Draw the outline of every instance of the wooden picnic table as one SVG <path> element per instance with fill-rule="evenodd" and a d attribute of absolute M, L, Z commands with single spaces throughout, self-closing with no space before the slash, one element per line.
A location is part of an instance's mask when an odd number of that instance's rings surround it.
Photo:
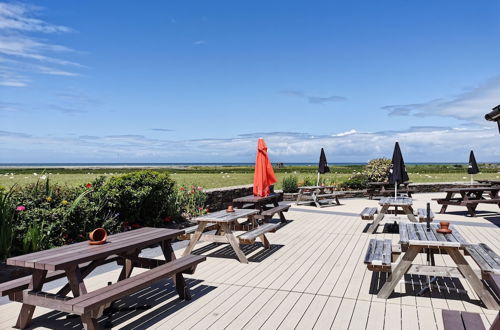
<path fill-rule="evenodd" d="M 480 187 L 470 186 L 472 187 L 454 188 L 444 190 L 446 194 L 445 198 L 441 198 L 435 199 L 442 207 L 440 211 L 442 215 L 446 210 L 449 205 L 460 206 L 464 206 L 467 208 L 469 216 L 475 216 L 475 211 L 479 203 L 484 203 L 497 204 L 500 208 L 500 186 L 486 186 Z"/>
<path fill-rule="evenodd" d="M 413 212 L 412 203 L 412 198 L 406 197 L 396 197 L 398 198 L 391 197 L 387 197 L 381 199 L 378 204 L 382 206 L 379 213 L 370 226 L 367 231 L 369 234 L 374 233 L 378 225 L 383 219 L 386 216 L 384 215 L 389 213 L 389 208 L 394 207 L 394 214 L 398 215 L 398 208 L 401 208 L 411 222 L 418 222 Z"/>
<path fill-rule="evenodd" d="M 259 228 L 265 226 L 264 228 L 271 230 L 277 228 L 272 224 L 265 224 L 259 227 L 254 217 L 260 211 L 256 209 L 241 209 L 235 208 L 233 212 L 228 212 L 224 210 L 208 214 L 192 219 L 198 223 L 198 226 L 195 232 L 191 237 L 189 244 L 184 251 L 184 255 L 190 254 L 198 241 L 204 241 L 220 243 L 229 243 L 236 254 L 240 262 L 245 263 L 249 263 L 245 255 L 238 245 L 242 241 L 234 235 L 233 228 L 238 229 L 239 224 L 238 219 L 245 218 L 254 225 L 254 226 L 251 232 L 256 233 L 261 239 L 265 247 L 269 247 L 269 243 L 265 235 L 265 230 L 262 234 Z M 207 226 L 215 227 L 216 231 L 215 234 L 204 233 L 204 231 Z"/>
<path fill-rule="evenodd" d="M 369 182 L 368 185 L 367 192 L 369 199 L 373 199 L 374 196 L 394 196 L 394 184 L 387 182 Z M 412 197 L 413 190 L 409 188 L 410 181 L 408 181 L 398 185 L 398 194 L 400 195 L 404 194 L 408 196 L 408 197 Z"/>
<path fill-rule="evenodd" d="M 399 224 L 401 249 L 405 251 L 399 263 L 396 264 L 387 280 L 377 295 L 378 298 L 387 299 L 393 291 L 405 274 L 423 274 L 435 276 L 444 276 L 448 277 L 453 274 L 459 273 L 468 281 L 470 285 L 488 309 L 500 310 L 499 306 L 479 277 L 473 270 L 463 255 L 460 250 L 468 248 L 471 244 L 466 241 L 455 226 L 451 225 L 452 234 L 442 234 L 435 231 L 440 227 L 436 224 L 431 224 L 431 231 L 426 231 L 426 223 L 411 223 L 405 222 Z M 428 265 L 419 265 L 413 263 L 420 252 L 428 252 L 438 251 L 449 255 L 457 267 Z"/>
<path fill-rule="evenodd" d="M 317 208 L 327 206 L 334 205 L 333 202 L 337 205 L 341 205 L 338 198 L 344 195 L 342 192 L 336 191 L 336 186 L 301 186 L 299 190 L 296 202 L 296 205 L 307 204 L 314 203 Z"/>
<path fill-rule="evenodd" d="M 60 311 L 81 315 L 82 321 L 86 329 L 93 329 L 98 327 L 96 320 L 102 313 L 105 304 L 110 304 L 118 296 L 133 293 L 135 285 L 148 285 L 160 275 L 160 271 L 166 274 L 171 270 L 164 268 L 177 263 L 183 258 L 177 260 L 171 246 L 171 241 L 184 231 L 170 229 L 145 227 L 140 229 L 125 232 L 108 236 L 107 243 L 100 245 L 89 245 L 87 241 L 6 259 L 7 264 L 34 269 L 28 288 L 24 290 L 9 293 L 9 299 L 23 303 L 17 322 L 15 327 L 23 329 L 29 326 L 36 306 L 44 307 Z M 117 283 L 101 289 L 95 290 L 101 295 L 93 296 L 87 289 L 83 280 L 88 275 L 97 267 L 112 261 L 117 261 L 123 266 Z M 58 272 L 64 272 L 68 282 L 55 294 L 50 294 L 42 291 L 44 282 L 50 281 L 49 277 L 57 278 Z M 140 250 L 160 244 L 165 260 L 152 259 L 139 257 Z M 180 269 L 178 274 L 174 273 L 177 290 L 181 298 L 190 299 L 189 290 L 185 283 Z M 131 277 L 133 267 L 150 268 L 147 272 Z M 192 256 L 197 262 L 202 261 L 206 257 Z M 143 281 L 139 283 L 133 280 L 140 277 Z M 74 297 L 66 297 L 71 291 Z"/>
<path fill-rule="evenodd" d="M 286 223 L 287 221 L 283 213 L 289 210 L 290 205 L 280 205 L 279 203 L 282 199 L 282 194 L 273 193 L 264 197 L 251 195 L 237 198 L 233 199 L 233 206 L 239 208 L 251 208 L 259 210 L 259 214 L 261 219 L 267 220 L 271 219 L 274 214 L 278 212 L 281 223 Z M 259 218 L 259 215 L 254 217 Z"/>

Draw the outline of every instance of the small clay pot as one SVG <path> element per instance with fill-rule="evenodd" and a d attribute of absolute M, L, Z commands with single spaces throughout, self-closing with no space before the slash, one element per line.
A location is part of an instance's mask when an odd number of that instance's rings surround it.
<path fill-rule="evenodd" d="M 441 221 L 440 224 L 440 229 L 437 230 L 437 232 L 445 234 L 448 234 L 452 232 L 449 228 L 450 223 L 446 221 Z"/>
<path fill-rule="evenodd" d="M 89 233 L 89 240 L 90 238 L 89 244 L 94 245 L 104 244 L 106 242 L 107 238 L 107 233 L 105 229 L 103 228 L 98 228 L 93 231 Z"/>
<path fill-rule="evenodd" d="M 229 205 L 226 210 L 226 212 L 232 213 L 230 212 L 235 212 L 235 211 L 232 205 Z"/>

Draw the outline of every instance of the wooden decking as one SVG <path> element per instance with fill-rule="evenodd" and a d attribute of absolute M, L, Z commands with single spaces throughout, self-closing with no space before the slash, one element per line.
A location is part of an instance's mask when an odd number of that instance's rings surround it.
<path fill-rule="evenodd" d="M 306 206 L 292 206 L 287 216 L 290 222 L 278 231 L 268 235 L 273 249 L 265 251 L 260 244 L 241 246 L 251 263 L 239 264 L 231 248 L 224 245 L 207 251 L 206 246 L 214 246 L 214 243 L 199 243 L 194 252 L 208 255 L 207 261 L 199 265 L 194 275 L 187 275 L 194 300 L 182 303 L 172 291 L 162 289 L 173 285 L 169 279 L 116 303 L 116 307 L 133 307 L 137 302 L 153 305 L 149 310 L 121 311 L 112 316 L 113 328 L 206 329 L 330 329 L 443 329 L 441 309 L 450 309 L 480 313 L 484 323 L 489 326 L 498 312 L 484 309 L 467 282 L 457 278 L 445 278 L 438 280 L 441 289 L 423 297 L 415 295 L 426 282 L 425 277 L 407 276 L 388 300 L 378 299 L 376 295 L 384 281 L 386 274 L 369 271 L 363 261 L 370 238 L 389 239 L 396 244 L 400 235 L 383 233 L 383 224 L 399 219 L 406 219 L 406 215 L 387 215 L 375 234 L 362 233 L 369 224 L 359 218 L 359 211 L 365 207 L 378 206 L 376 200 L 358 199 L 343 199 L 343 205 L 317 209 Z M 471 243 L 486 243 L 499 254 L 500 250 L 500 228 L 492 223 L 500 224 L 500 216 L 497 205 L 483 205 L 479 208 L 477 218 L 466 217 L 463 208 L 450 206 L 448 214 L 436 214 L 435 222 L 446 220 L 457 226 L 464 237 Z M 64 319 L 66 314 L 37 308 L 33 322 L 33 328 L 80 328 L 79 318 Z M 13 327 L 21 304 L 9 303 L 0 306 L 0 329 Z M 117 281 L 119 269 L 91 277 L 85 282 L 90 290 L 105 286 L 108 281 Z M 414 194 L 414 208 L 425 207 L 425 203 L 441 194 Z M 445 255 L 436 255 L 436 265 L 452 265 L 451 258 Z M 425 255 L 419 255 L 421 264 L 425 264 Z M 175 252 L 180 256 L 183 247 Z M 437 209 L 436 201 L 430 207 Z M 108 320 L 102 318 L 102 326 Z M 468 255 L 467 260 L 475 265 Z"/>

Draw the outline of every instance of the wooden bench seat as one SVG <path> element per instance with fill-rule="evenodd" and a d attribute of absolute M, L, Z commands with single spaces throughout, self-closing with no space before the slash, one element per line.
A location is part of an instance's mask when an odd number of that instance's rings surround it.
<path fill-rule="evenodd" d="M 361 213 L 360 214 L 361 218 L 364 220 L 374 220 L 375 213 L 376 214 L 378 214 L 378 209 L 375 207 L 365 207 Z"/>
<path fill-rule="evenodd" d="M 262 240 L 264 247 L 269 248 L 270 244 L 265 237 L 265 234 L 272 231 L 274 231 L 281 225 L 278 223 L 264 223 L 256 228 L 240 235 L 238 237 L 240 244 L 251 244 L 255 243 L 256 238 L 258 237 Z"/>
<path fill-rule="evenodd" d="M 391 272 L 392 254 L 392 244 L 391 240 L 383 240 L 371 239 L 369 243 L 367 251 L 365 257 L 364 262 L 367 266 L 369 270 L 376 271 Z"/>
<path fill-rule="evenodd" d="M 445 330 L 485 330 L 481 317 L 478 313 L 464 312 L 457 311 L 453 310 L 442 310 L 442 315 L 444 327 Z"/>
<path fill-rule="evenodd" d="M 425 208 L 421 208 L 417 209 L 417 215 L 420 222 L 426 222 L 427 220 L 427 209 Z M 430 219 L 432 222 L 435 216 L 432 210 L 430 210 Z"/>
<path fill-rule="evenodd" d="M 189 290 L 187 287 L 181 288 L 180 281 L 184 285 L 178 275 L 195 267 L 197 264 L 206 260 L 206 256 L 196 255 L 188 255 L 160 266 L 105 287 L 82 295 L 72 299 L 61 301 L 62 309 L 74 314 L 81 315 L 83 320 L 87 320 L 88 322 L 84 321 L 86 328 L 90 329 L 97 324 L 96 319 L 102 316 L 105 307 L 114 301 L 139 291 L 149 286 L 154 283 L 171 276 L 176 276 L 176 284 L 178 293 L 181 299 L 190 300 Z"/>
<path fill-rule="evenodd" d="M 283 205 L 276 206 L 270 209 L 263 211 L 260 215 L 266 220 L 272 219 L 275 214 L 278 213 L 280 217 L 281 222 L 284 223 L 287 221 L 283 214 L 283 212 L 287 212 L 291 206 L 292 205 L 286 204 L 281 204 Z"/>
<path fill-rule="evenodd" d="M 191 236 L 196 230 L 198 227 L 198 225 L 194 225 L 183 229 L 184 230 L 184 234 L 178 235 L 177 238 L 179 240 L 190 240 Z M 205 230 L 205 231 L 209 231 L 215 229 L 216 225 L 217 224 L 211 223 L 210 223 L 206 225 Z"/>
<path fill-rule="evenodd" d="M 22 290 L 28 289 L 32 276 L 28 275 L 17 279 L 2 283 L 0 283 L 0 296 L 5 296 L 10 295 L 11 300 L 22 301 Z M 117 261 L 121 258 L 117 256 L 109 256 L 105 261 L 101 263 L 96 265 L 95 262 L 91 267 L 87 267 L 92 264 L 89 262 L 80 265 L 83 275 L 88 274 L 98 266 L 104 264 L 113 262 Z M 44 284 L 61 278 L 67 277 L 65 271 L 53 271 L 47 273 Z"/>
<path fill-rule="evenodd" d="M 483 243 L 478 244 L 473 244 L 466 247 L 466 251 L 473 259 L 477 263 L 481 270 L 482 278 L 488 280 L 486 279 L 490 279 L 492 274 L 500 274 L 500 258 L 490 247 Z"/>

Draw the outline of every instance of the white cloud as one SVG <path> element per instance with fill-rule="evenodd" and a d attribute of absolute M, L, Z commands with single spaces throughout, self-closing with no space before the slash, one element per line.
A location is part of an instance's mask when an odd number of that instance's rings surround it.
<path fill-rule="evenodd" d="M 25 4 L 15 3 L 0 3 L 0 29 L 36 32 L 48 33 L 67 32 L 72 31 L 69 27 L 54 25 L 33 17 L 35 13 L 42 9 L 39 7 Z"/>
<path fill-rule="evenodd" d="M 273 162 L 316 162 L 320 148 L 325 148 L 329 162 L 364 162 L 377 157 L 391 157 L 395 140 L 399 141 L 406 161 L 413 162 L 427 162 L 466 161 L 469 149 L 474 149 L 479 162 L 496 161 L 500 156 L 500 144 L 491 142 L 500 139 L 495 126 L 476 128 L 416 127 L 401 131 L 365 132 L 350 131 L 346 134 L 335 134 L 315 136 L 305 133 L 256 133 L 265 138 L 269 149 L 270 157 Z M 9 155 L 9 159 L 2 159 L 2 162 L 41 162 L 45 161 L 116 162 L 253 162 L 255 155 L 257 137 L 250 134 L 226 139 L 204 139 L 176 141 L 152 138 L 142 135 L 130 134 L 103 136 L 60 137 L 31 135 L 13 132 L 0 132 L 0 154 Z M 23 150 L 23 153 L 11 152 L 15 150 Z"/>
<path fill-rule="evenodd" d="M 500 77 L 489 80 L 475 87 L 450 98 L 441 98 L 419 103 L 400 105 L 388 105 L 381 108 L 387 110 L 389 115 L 396 116 L 408 116 L 410 115 L 423 117 L 434 116 L 449 117 L 465 121 L 484 122 L 484 114 L 499 103 L 500 87 Z"/>
<path fill-rule="evenodd" d="M 77 73 L 67 69 L 63 69 L 60 67 L 69 67 L 73 68 L 83 67 L 78 63 L 62 58 L 62 55 L 73 52 L 73 50 L 62 45 L 54 44 L 46 40 L 33 35 L 43 33 L 43 34 L 66 33 L 72 31 L 69 27 L 51 24 L 35 17 L 41 11 L 40 7 L 33 6 L 19 3 L 0 3 L 0 55 L 3 55 L 0 59 L 0 84 L 4 86 L 15 87 L 24 87 L 29 85 L 25 82 L 30 80 L 24 76 L 33 73 L 61 76 L 77 76 Z M 15 80 L 9 79 L 5 79 L 5 74 L 16 74 L 20 79 Z"/>

